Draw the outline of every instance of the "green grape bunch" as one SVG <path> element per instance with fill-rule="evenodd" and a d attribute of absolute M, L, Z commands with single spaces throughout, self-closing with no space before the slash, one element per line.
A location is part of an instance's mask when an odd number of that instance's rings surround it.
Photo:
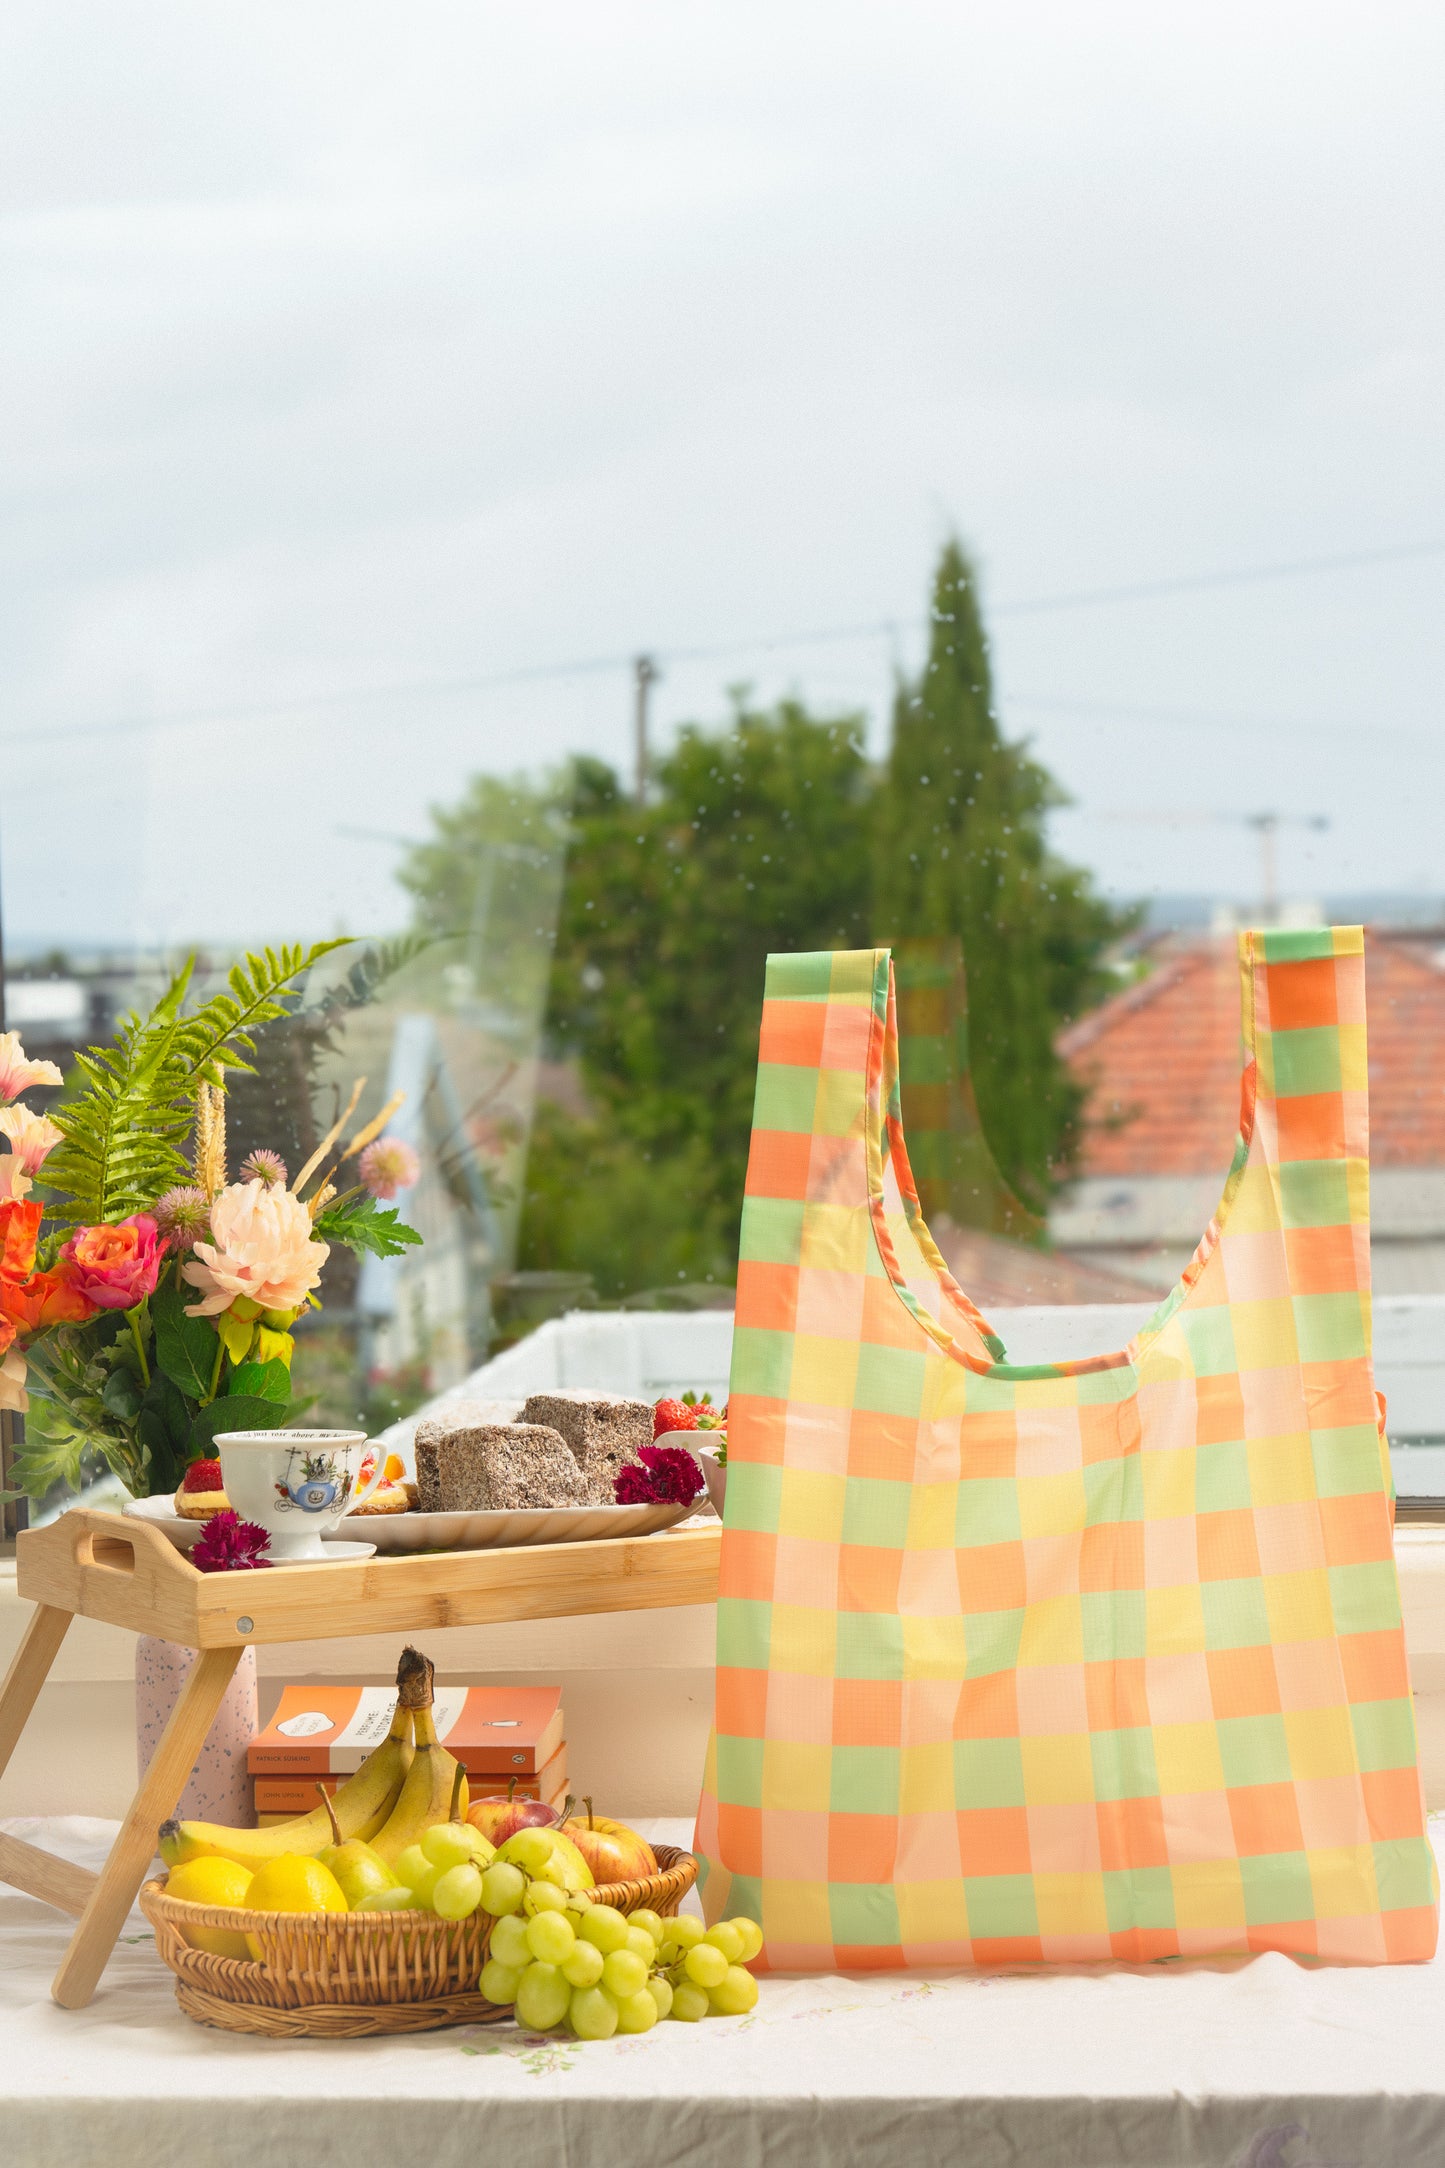
<path fill-rule="evenodd" d="M 695 2023 L 708 2015 L 745 2015 L 758 2001 L 757 1981 L 745 1966 L 762 1951 L 762 1932 L 751 1919 L 724 1920 L 709 1930 L 695 1917 L 664 1918 L 645 1908 L 629 1915 L 543 1878 L 530 1878 L 514 1867 L 492 1867 L 482 1877 L 481 1906 L 493 1915 L 488 1959 L 479 1979 L 480 1992 L 494 2004 L 513 2007 L 517 2020 L 532 2031 L 547 2032 L 565 2026 L 581 2041 L 646 2032 L 664 2018 Z"/>

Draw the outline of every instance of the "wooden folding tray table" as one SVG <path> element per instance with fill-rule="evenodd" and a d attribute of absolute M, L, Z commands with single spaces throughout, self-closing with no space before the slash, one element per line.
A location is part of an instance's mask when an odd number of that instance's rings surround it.
<path fill-rule="evenodd" d="M 706 1603 L 717 1597 L 720 1526 L 685 1528 L 640 1538 L 437 1554 L 395 1555 L 274 1570 L 203 1574 L 158 1529 L 142 1521 L 78 1508 L 17 1539 L 17 1590 L 37 1605 L 0 1694 L 0 1774 L 20 1737 L 72 1619 L 78 1615 L 170 1640 L 200 1651 L 103 1869 L 94 1874 L 14 1837 L 0 1834 L 0 1879 L 77 1916 L 78 1924 L 51 1989 L 64 2008 L 87 2004 L 153 1860 L 159 1826 L 174 1812 L 242 1652 L 249 1646 L 393 1631 L 415 1636 L 437 1628 Z"/>

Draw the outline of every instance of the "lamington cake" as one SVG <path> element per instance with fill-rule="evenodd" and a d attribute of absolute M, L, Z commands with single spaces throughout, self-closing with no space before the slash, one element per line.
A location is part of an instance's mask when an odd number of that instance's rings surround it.
<path fill-rule="evenodd" d="M 443 1403 L 432 1415 L 424 1417 L 416 1423 L 412 1439 L 417 1492 L 416 1509 L 425 1512 L 443 1511 L 436 1449 L 442 1437 L 463 1429 L 514 1424 L 521 1412 L 521 1401 L 489 1401 L 471 1400 L 460 1397 Z"/>
<path fill-rule="evenodd" d="M 438 1498 L 433 1510 L 452 1513 L 528 1509 L 579 1505 L 587 1502 L 583 1475 L 564 1438 L 554 1429 L 535 1424 L 492 1424 L 450 1426 L 424 1441 L 419 1425 L 416 1446 L 419 1494 Z M 427 1466 L 426 1491 L 422 1489 L 422 1467 Z"/>
<path fill-rule="evenodd" d="M 428 1419 L 418 1423 L 414 1432 L 413 1445 L 418 1510 L 425 1514 L 441 1511 L 438 1449 L 444 1433 L 441 1423 Z"/>
<path fill-rule="evenodd" d="M 653 1409 L 649 1402 L 575 1392 L 533 1394 L 522 1407 L 523 1423 L 546 1425 L 562 1435 L 574 1455 L 586 1484 L 586 1497 L 590 1502 L 612 1504 L 615 1499 L 615 1481 L 623 1465 L 636 1460 L 641 1448 L 653 1442 Z"/>

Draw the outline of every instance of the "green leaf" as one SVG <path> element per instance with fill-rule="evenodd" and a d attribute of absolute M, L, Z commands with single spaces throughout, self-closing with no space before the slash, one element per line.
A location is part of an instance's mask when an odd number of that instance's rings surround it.
<path fill-rule="evenodd" d="M 380 1209 L 376 1199 L 363 1189 L 354 1189 L 345 1193 L 316 1218 L 314 1232 L 318 1239 L 381 1257 L 399 1255 L 408 1247 L 420 1245 L 423 1239 L 419 1232 L 400 1220 L 396 1211 Z"/>
<path fill-rule="evenodd" d="M 189 1441 L 189 1456 L 210 1456 L 213 1441 L 217 1435 L 229 1432 L 278 1428 L 285 1420 L 288 1408 L 276 1401 L 253 1395 L 224 1395 L 198 1412 L 191 1425 Z"/>
<path fill-rule="evenodd" d="M 289 1404 L 291 1393 L 290 1373 L 286 1364 L 278 1359 L 265 1362 L 250 1361 L 243 1363 L 233 1374 L 227 1388 L 227 1399 L 250 1395 L 285 1405 Z"/>
<path fill-rule="evenodd" d="M 141 1435 L 149 1441 L 146 1418 L 150 1415 L 158 1418 L 163 1428 L 166 1445 L 178 1454 L 184 1455 L 187 1449 L 193 1420 L 193 1412 L 180 1388 L 165 1372 L 157 1368 L 153 1371 L 151 1380 L 142 1399 L 140 1421 Z"/>
<path fill-rule="evenodd" d="M 209 1392 L 217 1351 L 216 1328 L 205 1318 L 185 1316 L 186 1291 L 168 1280 L 151 1299 L 151 1314 L 155 1329 L 155 1361 L 168 1377 L 191 1399 L 204 1399 Z"/>
<path fill-rule="evenodd" d="M 137 1422 L 137 1435 L 146 1455 L 146 1473 L 151 1494 L 176 1490 L 182 1477 L 186 1456 L 183 1443 L 173 1439 L 169 1423 L 160 1407 L 153 1405 L 142 1405 Z"/>
<path fill-rule="evenodd" d="M 140 1409 L 142 1393 L 139 1382 L 127 1368 L 117 1367 L 109 1373 L 102 1389 L 101 1397 L 107 1411 L 126 1424 L 135 1421 Z"/>
<path fill-rule="evenodd" d="M 88 1435 L 60 1416 L 44 1430 L 33 1418 L 27 1421 L 24 1441 L 14 1451 L 10 1465 L 16 1488 L 0 1492 L 0 1502 L 24 1496 L 37 1501 L 43 1499 L 61 1481 L 73 1492 L 79 1492 L 83 1473 L 83 1463 L 89 1443 Z"/>

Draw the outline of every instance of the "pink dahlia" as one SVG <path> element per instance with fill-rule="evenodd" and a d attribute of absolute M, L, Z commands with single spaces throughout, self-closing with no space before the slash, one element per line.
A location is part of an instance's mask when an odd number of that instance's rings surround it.
<path fill-rule="evenodd" d="M 201 1300 L 186 1309 L 189 1316 L 213 1316 L 227 1309 L 238 1296 L 247 1296 L 265 1310 L 296 1311 L 319 1282 L 330 1249 L 326 1243 L 313 1240 L 308 1208 L 283 1186 L 271 1187 L 257 1179 L 225 1188 L 210 1204 L 211 1241 L 196 1241 L 192 1256 L 181 1267 L 182 1277 L 200 1292 Z"/>
<path fill-rule="evenodd" d="M 399 1191 L 415 1184 L 420 1174 L 420 1161 L 414 1149 L 401 1139 L 384 1135 L 366 1147 L 360 1156 L 358 1167 L 361 1180 L 375 1198 L 386 1201 L 393 1199 Z"/>

